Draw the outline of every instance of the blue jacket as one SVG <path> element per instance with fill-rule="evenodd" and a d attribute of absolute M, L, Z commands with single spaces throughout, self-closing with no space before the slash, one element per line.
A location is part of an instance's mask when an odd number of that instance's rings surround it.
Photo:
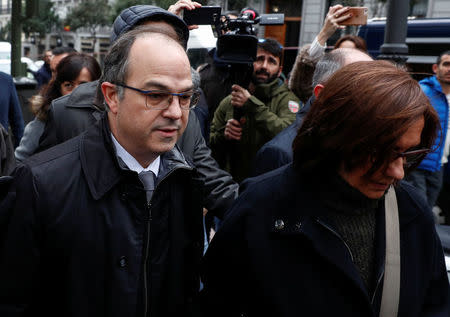
<path fill-rule="evenodd" d="M 439 117 L 441 127 L 441 131 L 439 132 L 434 145 L 435 150 L 427 155 L 418 168 L 424 170 L 435 172 L 440 170 L 442 163 L 441 161 L 443 153 L 447 134 L 449 117 L 449 107 L 446 96 L 442 91 L 441 86 L 435 75 L 424 79 L 419 82 L 424 92 L 429 99 L 431 104 L 437 112 Z"/>
<path fill-rule="evenodd" d="M 297 112 L 295 121 L 290 125 L 275 136 L 274 138 L 263 145 L 256 155 L 253 166 L 252 176 L 256 176 L 278 168 L 293 161 L 293 155 L 292 144 L 303 121 L 310 108 L 312 103 L 315 99 L 313 95 L 302 108 Z"/>
<path fill-rule="evenodd" d="M 20 140 L 22 137 L 24 129 L 24 122 L 21 107 L 18 98 L 13 80 L 11 76 L 5 73 L 0 72 L 0 124 L 2 124 L 7 131 L 10 124 L 14 136 L 15 146 L 19 144 Z"/>
<path fill-rule="evenodd" d="M 215 308 L 215 316 L 247 316 L 273 316 L 282 317 L 307 316 L 328 317 L 332 316 L 361 317 L 378 317 L 383 286 L 385 245 L 384 204 L 377 211 L 377 223 L 375 235 L 375 270 L 378 282 L 372 296 L 368 292 L 352 260 L 352 255 L 339 235 L 332 229 L 326 216 L 328 207 L 320 200 L 322 187 L 311 187 L 311 180 L 299 178 L 291 163 L 271 172 L 246 180 L 243 185 L 244 190 L 227 215 L 220 229 L 215 235 L 205 255 L 203 270 L 203 304 Z M 401 181 L 396 188 L 399 215 L 401 247 L 401 273 L 398 317 L 449 317 L 448 281 L 441 244 L 435 230 L 434 220 L 428 206 L 412 186 Z"/>

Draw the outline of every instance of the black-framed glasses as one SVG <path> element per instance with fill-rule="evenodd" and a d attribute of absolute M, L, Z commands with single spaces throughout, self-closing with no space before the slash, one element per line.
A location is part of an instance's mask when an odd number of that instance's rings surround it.
<path fill-rule="evenodd" d="M 155 110 L 162 110 L 167 109 L 173 100 L 174 96 L 178 97 L 179 104 L 181 109 L 188 110 L 194 108 L 197 104 L 200 98 L 200 94 L 198 90 L 192 90 L 184 92 L 178 93 L 174 93 L 162 90 L 143 90 L 122 84 L 118 83 L 116 85 L 136 91 L 142 94 L 146 97 L 145 100 L 145 104 L 148 109 Z"/>
<path fill-rule="evenodd" d="M 393 153 L 392 162 L 400 157 L 403 159 L 403 163 L 406 168 L 411 168 L 409 167 L 417 166 L 425 157 L 431 150 L 429 149 L 424 148 L 420 149 L 415 149 L 408 151 L 402 152 L 394 151 Z"/>

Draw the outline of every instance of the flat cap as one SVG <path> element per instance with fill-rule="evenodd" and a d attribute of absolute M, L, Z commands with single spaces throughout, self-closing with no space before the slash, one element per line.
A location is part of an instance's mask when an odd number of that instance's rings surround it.
<path fill-rule="evenodd" d="M 185 22 L 177 16 L 159 7 L 151 5 L 136 5 L 123 10 L 115 20 L 113 26 L 113 30 L 110 39 L 111 43 L 115 42 L 118 37 L 143 21 L 155 19 L 164 21 L 173 26 L 182 32 L 181 36 L 184 43 L 184 47 L 186 48 L 189 37 L 189 31 Z"/>

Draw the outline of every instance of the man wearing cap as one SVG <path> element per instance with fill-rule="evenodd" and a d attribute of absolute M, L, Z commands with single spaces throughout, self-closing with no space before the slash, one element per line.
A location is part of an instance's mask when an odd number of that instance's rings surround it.
<path fill-rule="evenodd" d="M 94 124 L 100 117 L 105 108 L 102 94 L 98 92 L 96 97 L 97 82 L 92 82 L 81 85 L 70 94 L 54 101 L 49 112 L 49 118 L 43 135 L 40 140 L 40 151 L 65 141 L 76 136 Z M 182 136 L 178 139 L 177 144 L 186 156 L 190 158 L 199 171 L 200 181 L 204 183 L 204 207 L 218 216 L 222 216 L 237 196 L 238 187 L 229 174 L 219 168 L 217 164 L 211 156 L 211 152 L 201 134 L 200 123 L 193 112 L 189 117 L 186 129 Z M 123 10 L 114 22 L 111 43 L 115 42 L 119 36 L 140 25 L 154 25 L 160 27 L 178 37 L 180 44 L 186 48 L 189 35 L 189 31 L 184 21 L 177 16 L 183 9 L 191 10 L 201 5 L 197 3 L 185 0 L 181 0 L 169 7 L 170 12 L 152 5 L 136 5 Z"/>
<path fill-rule="evenodd" d="M 198 267 L 203 251 L 202 199 L 196 170 L 175 144 L 186 127 L 191 108 L 195 106 L 198 94 L 193 88 L 190 71 L 190 64 L 184 49 L 172 35 L 154 26 L 145 26 L 128 32 L 114 43 L 105 59 L 104 73 L 99 81 L 108 109 L 97 122 L 80 135 L 64 143 L 33 156 L 15 170 L 10 190 L 16 197 L 0 247 L 0 316 L 70 316 L 75 317 L 98 316 L 150 316 L 163 317 L 188 316 L 200 286 Z"/>
<path fill-rule="evenodd" d="M 215 112 L 211 126 L 210 145 L 214 156 L 222 167 L 227 169 L 236 181 L 240 182 L 248 176 L 251 170 L 251 165 L 259 148 L 295 120 L 295 114 L 299 109 L 299 99 L 288 88 L 279 77 L 282 70 L 282 46 L 276 40 L 266 39 L 258 43 L 256 60 L 253 64 L 253 73 L 251 82 L 248 90 L 238 85 L 232 85 L 232 93 L 223 100 Z"/>

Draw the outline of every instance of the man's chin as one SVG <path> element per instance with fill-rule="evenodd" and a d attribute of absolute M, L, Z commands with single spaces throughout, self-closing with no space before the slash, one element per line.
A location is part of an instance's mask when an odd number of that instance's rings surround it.
<path fill-rule="evenodd" d="M 268 82 L 268 78 L 260 78 L 254 77 L 252 80 L 252 82 L 256 85 L 267 84 Z"/>

